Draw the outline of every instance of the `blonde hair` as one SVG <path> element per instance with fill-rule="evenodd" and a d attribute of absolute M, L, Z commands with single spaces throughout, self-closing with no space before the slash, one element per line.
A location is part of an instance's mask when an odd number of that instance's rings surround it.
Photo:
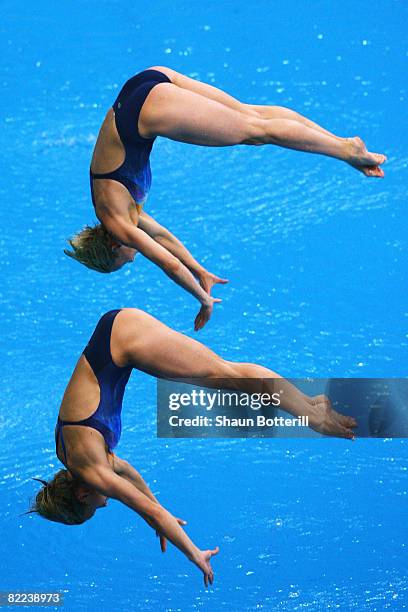
<path fill-rule="evenodd" d="M 64 253 L 89 268 L 104 273 L 110 273 L 116 256 L 112 248 L 112 239 L 104 227 L 100 223 L 93 226 L 87 225 L 79 232 L 67 240 L 73 250 L 64 249 Z"/>
<path fill-rule="evenodd" d="M 44 487 L 38 492 L 29 512 L 34 512 L 49 520 L 69 525 L 76 525 L 81 524 L 92 517 L 96 511 L 84 502 L 79 501 L 76 495 L 78 487 L 82 484 L 76 477 L 68 478 L 68 470 L 62 469 L 56 473 L 53 479 L 47 483 L 43 480 Z"/>

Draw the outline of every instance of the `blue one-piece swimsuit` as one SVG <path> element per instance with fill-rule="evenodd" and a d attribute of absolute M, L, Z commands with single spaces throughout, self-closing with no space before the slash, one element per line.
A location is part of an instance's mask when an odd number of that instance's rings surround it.
<path fill-rule="evenodd" d="M 100 389 L 100 401 L 98 407 L 90 417 L 77 421 L 69 421 L 58 418 L 55 435 L 56 439 L 56 446 L 57 450 L 59 437 L 66 462 L 67 460 L 62 428 L 66 425 L 86 426 L 95 429 L 101 433 L 110 452 L 118 443 L 121 433 L 121 415 L 123 395 L 133 367 L 119 367 L 113 361 L 110 348 L 110 342 L 113 323 L 120 310 L 111 310 L 103 315 L 99 321 L 92 336 L 83 352 L 98 381 Z"/>
<path fill-rule="evenodd" d="M 95 207 L 95 202 L 93 190 L 93 179 L 109 179 L 117 181 L 125 186 L 137 204 L 143 205 L 147 198 L 151 183 L 151 173 L 149 157 L 155 138 L 149 139 L 142 137 L 138 131 L 138 121 L 143 104 L 152 88 L 159 83 L 171 82 L 169 78 L 161 72 L 156 70 L 146 70 L 137 74 L 126 82 L 113 105 L 115 116 L 115 122 L 118 133 L 125 150 L 125 159 L 120 167 L 110 173 L 93 173 L 90 169 L 90 177 L 92 200 Z"/>

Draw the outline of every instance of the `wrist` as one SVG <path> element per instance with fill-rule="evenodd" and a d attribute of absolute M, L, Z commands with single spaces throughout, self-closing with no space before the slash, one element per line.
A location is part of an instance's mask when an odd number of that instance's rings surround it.
<path fill-rule="evenodd" d="M 201 278 L 207 276 L 208 276 L 209 273 L 208 272 L 203 266 L 197 263 L 196 264 L 192 270 L 192 271 L 197 278 Z"/>
<path fill-rule="evenodd" d="M 193 544 L 193 548 L 189 555 L 188 556 L 189 560 L 195 564 L 195 565 L 200 566 L 201 556 L 201 551 L 198 547 Z"/>

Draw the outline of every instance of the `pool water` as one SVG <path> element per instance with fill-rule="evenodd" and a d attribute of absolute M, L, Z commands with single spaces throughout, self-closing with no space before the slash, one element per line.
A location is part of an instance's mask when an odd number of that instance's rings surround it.
<path fill-rule="evenodd" d="M 329 3 L 214 1 L 127 3 L 110 0 L 55 3 L 45 0 L 34 3 L 5 0 L 2 4 L 0 77 L 2 82 L 1 131 L 3 232 L 0 241 L 2 269 L 2 406 L 0 416 L 0 540 L 2 544 L 0 590 L 65 591 L 65 610 L 221 611 L 278 610 L 402 610 L 408 606 L 407 553 L 407 491 L 408 445 L 404 439 L 342 441 L 331 439 L 283 440 L 157 440 L 155 381 L 135 371 L 126 390 L 119 455 L 131 461 L 170 511 L 188 521 L 187 532 L 201 549 L 220 545 L 213 587 L 205 591 L 199 571 L 171 546 L 163 556 L 152 530 L 130 510 L 113 501 L 86 525 L 70 528 L 22 514 L 38 488 L 30 477 L 48 478 L 60 467 L 54 453 L 53 430 L 61 396 L 74 366 L 100 315 L 108 309 L 133 306 L 144 309 L 174 328 L 196 337 L 228 359 L 259 362 L 290 377 L 406 377 L 408 373 L 407 242 L 407 41 L 405 31 L 408 7 L 405 2 Z M 222 88 L 247 103 L 288 105 L 342 136 L 360 135 L 372 150 L 388 154 L 385 180 L 370 180 L 335 160 L 271 147 L 200 148 L 158 139 L 152 153 L 153 184 L 146 210 L 175 233 L 209 270 L 229 278 L 230 284 L 215 291 L 223 299 L 206 328 L 197 335 L 192 331 L 197 304 L 154 266 L 138 257 L 135 265 L 113 275 L 97 275 L 63 256 L 64 239 L 94 219 L 88 186 L 88 166 L 99 125 L 122 83 L 133 73 L 153 65 L 164 65 Z"/>

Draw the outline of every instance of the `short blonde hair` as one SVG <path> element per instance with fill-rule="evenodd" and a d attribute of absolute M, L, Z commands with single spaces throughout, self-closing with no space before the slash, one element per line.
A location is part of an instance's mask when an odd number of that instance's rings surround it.
<path fill-rule="evenodd" d="M 112 271 L 112 265 L 114 264 L 116 255 L 112 249 L 112 238 L 104 227 L 100 223 L 93 226 L 87 225 L 79 232 L 67 240 L 73 250 L 64 249 L 65 254 L 93 270 L 104 273 L 108 273 Z"/>
<path fill-rule="evenodd" d="M 62 523 L 68 525 L 78 525 L 83 523 L 94 515 L 95 510 L 85 503 L 80 501 L 76 495 L 78 488 L 82 483 L 76 477 L 68 477 L 68 470 L 62 469 L 57 472 L 52 480 L 44 484 L 43 488 L 38 492 L 29 512 L 34 512 L 51 521 Z"/>

